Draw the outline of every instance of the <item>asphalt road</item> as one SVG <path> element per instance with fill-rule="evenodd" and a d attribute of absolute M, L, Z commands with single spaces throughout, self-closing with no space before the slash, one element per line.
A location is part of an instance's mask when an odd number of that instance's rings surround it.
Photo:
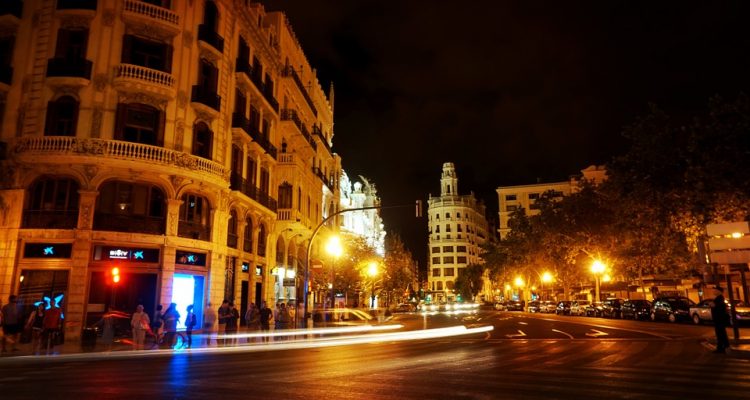
<path fill-rule="evenodd" d="M 746 399 L 750 397 L 750 361 L 731 356 L 713 354 L 701 345 L 702 338 L 712 333 L 712 327 L 519 313 L 481 312 L 475 315 L 400 315 L 395 320 L 410 329 L 434 328 L 458 324 L 469 326 L 494 325 L 494 331 L 474 335 L 403 342 L 383 341 L 374 343 L 288 350 L 269 350 L 220 354 L 190 354 L 186 352 L 154 357 L 93 358 L 89 360 L 4 358 L 0 359 L 0 399 L 73 398 L 78 399 L 135 398 L 288 399 L 549 399 L 611 398 L 644 399 Z"/>

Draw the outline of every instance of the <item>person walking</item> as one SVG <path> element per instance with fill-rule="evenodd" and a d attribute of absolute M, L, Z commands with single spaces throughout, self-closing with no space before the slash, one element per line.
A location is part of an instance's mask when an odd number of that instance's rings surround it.
<path fill-rule="evenodd" d="M 203 332 L 205 344 L 207 346 L 209 346 L 211 342 L 211 336 L 214 331 L 214 327 L 217 319 L 217 315 L 216 311 L 212 308 L 212 304 L 209 302 L 204 309 L 203 318 Z"/>
<path fill-rule="evenodd" d="M 41 349 L 43 326 L 43 322 L 45 311 L 45 307 L 43 302 L 40 302 L 35 310 L 30 315 L 26 324 L 26 329 L 31 331 L 32 337 L 31 345 L 32 353 L 39 354 Z"/>
<path fill-rule="evenodd" d="M 272 317 L 272 312 L 270 308 L 268 308 L 266 301 L 262 301 L 261 307 L 259 311 L 260 317 L 261 332 L 268 333 L 270 330 L 270 321 Z M 270 338 L 266 335 L 262 337 L 263 342 L 267 342 Z"/>
<path fill-rule="evenodd" d="M 10 342 L 12 347 L 12 351 L 18 351 L 17 343 L 19 342 L 19 334 L 23 327 L 21 306 L 17 302 L 17 295 L 10 295 L 9 297 L 8 304 L 4 305 L 1 310 L 2 316 L 2 326 L 3 334 L 1 344 L 2 347 L 1 352 L 8 352 L 6 342 Z"/>
<path fill-rule="evenodd" d="M 187 306 L 187 314 L 185 322 L 186 327 L 186 331 L 187 347 L 185 348 L 192 348 L 192 333 L 194 328 L 197 324 L 197 318 L 193 310 L 195 305 L 191 305 Z"/>
<path fill-rule="evenodd" d="M 258 307 L 256 307 L 255 303 L 250 303 L 249 307 L 245 315 L 245 320 L 248 332 L 253 333 L 257 333 L 261 328 L 260 317 L 260 313 Z M 248 337 L 248 343 L 251 341 Z"/>
<path fill-rule="evenodd" d="M 163 314 L 162 312 L 163 306 L 159 304 L 156 306 L 156 310 L 154 314 L 154 318 L 151 321 L 151 333 L 154 335 L 155 339 L 154 339 L 156 343 L 159 343 L 161 336 L 163 324 Z"/>
<path fill-rule="evenodd" d="M 289 324 L 291 320 L 291 316 L 287 307 L 285 303 L 281 302 L 279 306 L 275 321 L 275 329 L 280 330 L 289 329 Z"/>
<path fill-rule="evenodd" d="M 93 324 L 96 326 L 101 326 L 102 332 L 102 341 L 107 351 L 111 351 L 113 346 L 114 341 L 115 319 L 114 315 L 111 309 L 108 309 L 97 323 Z"/>
<path fill-rule="evenodd" d="M 176 308 L 178 304 L 174 303 L 171 303 L 163 315 L 165 335 L 164 340 L 164 344 L 170 348 L 174 348 L 178 322 L 180 319 L 180 315 Z"/>
<path fill-rule="evenodd" d="M 719 353 L 724 354 L 730 347 L 729 339 L 726 332 L 726 328 L 729 324 L 729 315 L 727 311 L 727 304 L 723 295 L 724 289 L 720 286 L 714 286 L 714 293 L 715 297 L 711 305 L 711 314 L 714 325 L 717 343 L 715 353 Z"/>
<path fill-rule="evenodd" d="M 228 302 L 228 311 L 226 319 L 225 334 L 229 336 L 232 336 L 237 334 L 240 316 L 238 311 L 235 307 L 234 302 Z M 230 337 L 228 340 L 229 345 L 234 345 L 238 342 L 236 337 Z"/>
<path fill-rule="evenodd" d="M 146 333 L 150 330 L 150 320 L 148 314 L 144 312 L 144 306 L 139 304 L 136 308 L 136 312 L 132 314 L 131 325 L 133 337 L 133 345 L 135 350 L 144 350 L 145 337 Z"/>
<path fill-rule="evenodd" d="M 56 304 L 52 304 L 50 308 L 46 310 L 43 319 L 43 328 L 42 339 L 46 344 L 46 348 L 47 354 L 53 351 L 56 344 L 58 335 L 60 335 L 63 322 L 63 318 L 62 311 Z"/>
<path fill-rule="evenodd" d="M 218 336 L 223 336 L 226 332 L 226 326 L 227 320 L 229 313 L 229 300 L 224 300 L 218 310 Z M 223 345 L 225 343 L 224 339 L 217 339 L 217 345 L 219 344 Z"/>

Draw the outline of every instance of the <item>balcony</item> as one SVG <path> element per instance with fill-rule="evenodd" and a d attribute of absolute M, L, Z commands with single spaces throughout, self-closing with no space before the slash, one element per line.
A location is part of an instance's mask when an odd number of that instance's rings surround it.
<path fill-rule="evenodd" d="M 198 40 L 206 43 L 215 49 L 220 53 L 223 53 L 224 43 L 224 39 L 211 27 L 205 24 L 200 24 L 198 30 Z"/>
<path fill-rule="evenodd" d="M 327 178 L 321 169 L 317 167 L 312 167 L 312 170 L 315 175 L 319 177 L 324 184 L 332 191 L 334 190 L 335 185 L 332 179 Z"/>
<path fill-rule="evenodd" d="M 192 104 L 198 104 L 200 109 L 210 114 L 215 115 L 220 111 L 221 97 L 214 92 L 197 85 L 192 86 L 191 98 Z"/>
<path fill-rule="evenodd" d="M 303 96 L 311 110 L 314 116 L 317 116 L 317 110 L 314 105 L 313 101 L 304 85 L 301 80 L 295 69 L 291 66 L 287 66 L 287 67 L 283 69 L 282 75 L 285 77 L 291 77 L 294 82 Z"/>
<path fill-rule="evenodd" d="M 0 18 L 6 16 L 6 15 L 13 16 L 20 20 L 22 18 L 23 6 L 23 0 L 4 0 L 0 2 Z"/>
<path fill-rule="evenodd" d="M 258 73 L 256 73 L 260 70 L 254 67 L 250 67 L 252 73 L 249 73 L 249 78 L 252 83 L 252 87 L 256 88 L 256 94 L 264 99 L 269 108 L 277 114 L 279 113 L 279 103 L 275 98 L 270 87 L 268 87 L 263 81 L 263 77 Z"/>
<path fill-rule="evenodd" d="M 62 85 L 84 86 L 88 84 L 91 78 L 92 62 L 85 59 L 52 58 L 48 60 L 47 71 L 46 76 L 52 79 L 51 83 L 56 83 Z"/>
<path fill-rule="evenodd" d="M 238 191 L 250 198 L 256 201 L 273 212 L 277 211 L 277 200 L 271 197 L 267 193 L 263 192 L 252 183 L 241 177 L 240 175 L 233 173 L 230 178 L 230 188 L 233 190 Z"/>
<path fill-rule="evenodd" d="M 306 127 L 299 118 L 295 110 L 287 109 L 282 109 L 280 115 L 282 121 L 289 121 L 293 122 L 298 129 L 300 133 L 310 145 L 314 149 L 312 150 L 317 150 L 317 145 L 315 141 L 308 131 Z"/>
<path fill-rule="evenodd" d="M 295 157 L 294 153 L 283 153 L 283 152 L 278 154 L 278 163 L 281 164 L 287 164 L 294 165 L 295 163 Z"/>
<path fill-rule="evenodd" d="M 77 157 L 99 157 L 111 160 L 122 160 L 131 163 L 135 161 L 150 164 L 154 166 L 173 167 L 205 175 L 200 179 L 207 179 L 206 174 L 212 179 L 226 180 L 225 175 L 227 171 L 223 165 L 206 159 L 181 152 L 161 147 L 122 141 L 88 138 L 81 138 L 62 136 L 38 136 L 17 138 L 13 149 L 15 155 L 30 163 L 43 160 L 56 160 L 61 163 L 74 161 L 81 162 Z"/>
<path fill-rule="evenodd" d="M 174 98 L 176 93 L 176 81 L 173 75 L 169 73 L 137 65 L 129 64 L 121 64 L 116 67 L 115 76 L 113 83 L 116 88 L 120 90 L 127 90 L 135 92 L 146 92 L 168 100 Z"/>
<path fill-rule="evenodd" d="M 155 28 L 163 31 L 169 36 L 174 36 L 180 32 L 179 19 L 179 15 L 171 10 L 167 8 L 162 7 L 141 1 L 135 0 L 125 0 L 122 17 L 126 23 Z"/>
<path fill-rule="evenodd" d="M 7 65 L 0 65 L 0 88 L 2 88 L 3 84 L 9 86 L 11 85 L 12 81 L 13 72 L 13 68 L 11 66 Z"/>
<path fill-rule="evenodd" d="M 89 10 L 96 11 L 97 7 L 97 0 L 57 0 L 57 10 Z"/>
<path fill-rule="evenodd" d="M 165 218 L 158 218 L 133 215 L 123 215 L 96 212 L 94 216 L 93 230 L 134 233 L 138 233 L 158 235 L 163 235 L 165 231 L 166 222 Z"/>
<path fill-rule="evenodd" d="M 320 137 L 319 138 L 330 155 L 334 154 L 333 153 L 332 149 L 324 135 L 320 127 L 316 125 L 313 125 L 312 132 L 313 130 L 313 135 Z"/>
<path fill-rule="evenodd" d="M 206 225 L 181 220 L 178 224 L 178 236 L 180 237 L 193 239 L 205 241 L 210 241 L 211 227 Z"/>
<path fill-rule="evenodd" d="M 77 227 L 78 219 L 78 209 L 73 210 L 24 210 L 22 224 L 22 228 L 37 229 L 73 229 Z"/>

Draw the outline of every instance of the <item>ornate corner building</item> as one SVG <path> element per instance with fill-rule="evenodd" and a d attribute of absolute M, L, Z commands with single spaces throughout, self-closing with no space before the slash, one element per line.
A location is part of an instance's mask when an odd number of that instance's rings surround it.
<path fill-rule="evenodd" d="M 485 206 L 475 198 L 474 194 L 460 195 L 458 188 L 458 178 L 453 163 L 447 162 L 443 164 L 441 179 L 441 195 L 436 197 L 430 196 L 428 200 L 429 267 L 428 272 L 428 289 L 433 301 L 455 301 L 457 297 L 454 284 L 460 270 L 468 265 L 482 263 L 480 245 L 489 239 L 488 225 L 485 214 Z M 481 295 L 488 296 L 491 291 L 488 284 L 489 280 L 485 278 Z"/>
<path fill-rule="evenodd" d="M 250 302 L 295 300 L 301 288 L 295 272 L 306 262 L 307 241 L 318 222 L 338 209 L 341 160 L 333 151 L 333 93 L 323 91 L 284 13 L 266 11 L 260 3 L 246 0 L 2 0 L 0 12 L 0 297 L 18 294 L 25 305 L 62 293 L 69 338 L 79 336 L 81 327 L 97 320 L 108 307 L 130 312 L 140 303 L 151 313 L 158 304 L 178 303 L 179 310 L 192 303 L 200 314 L 209 301 L 215 308 L 224 299 L 234 300 L 243 310 Z M 113 268 L 118 267 L 123 280 L 115 284 L 110 276 Z"/>

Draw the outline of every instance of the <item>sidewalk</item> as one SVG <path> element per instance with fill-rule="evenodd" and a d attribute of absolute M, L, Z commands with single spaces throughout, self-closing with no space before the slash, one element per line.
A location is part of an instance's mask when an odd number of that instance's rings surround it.
<path fill-rule="evenodd" d="M 750 359 L 750 338 L 742 338 L 738 340 L 734 340 L 730 334 L 730 345 L 731 349 L 727 353 L 727 354 L 737 358 Z M 712 351 L 716 350 L 716 340 L 714 336 L 710 338 L 706 338 L 701 344 L 708 349 Z"/>

